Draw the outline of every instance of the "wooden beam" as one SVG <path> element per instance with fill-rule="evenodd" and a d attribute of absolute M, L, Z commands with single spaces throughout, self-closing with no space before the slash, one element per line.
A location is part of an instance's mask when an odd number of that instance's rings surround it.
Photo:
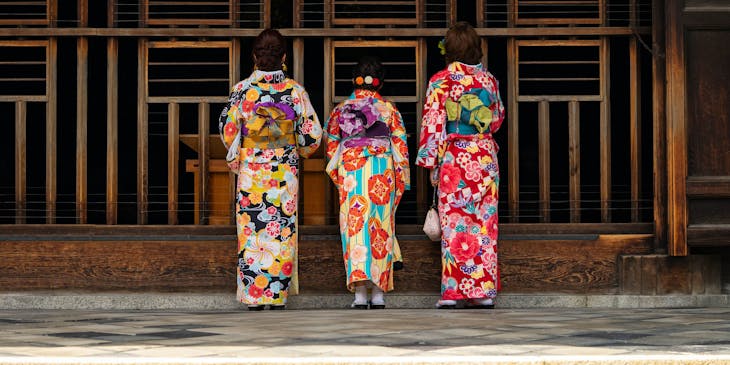
<path fill-rule="evenodd" d="M 179 104 L 171 102 L 168 106 L 168 144 L 167 148 L 168 158 L 168 168 L 167 172 L 168 178 L 168 224 L 173 225 L 178 224 L 178 192 L 179 170 L 178 164 L 179 162 Z M 198 138 L 201 140 L 207 141 L 207 138 Z"/>
<path fill-rule="evenodd" d="M 76 220 L 77 224 L 86 224 L 88 221 L 88 175 L 87 171 L 88 151 L 88 90 L 88 55 L 89 49 L 88 38 L 84 37 L 77 38 L 77 66 L 76 89 L 77 93 L 76 98 L 76 200 Z M 82 12 L 82 8 L 78 11 Z"/>
<path fill-rule="evenodd" d="M 641 158 L 642 160 L 641 131 L 642 127 L 641 118 L 641 66 L 640 51 L 638 42 L 635 37 L 630 38 L 629 51 L 630 73 L 630 125 L 629 129 L 630 137 L 630 164 L 631 176 L 630 180 L 631 190 L 631 222 L 639 222 L 641 218 L 641 203 L 642 167 Z"/>
<path fill-rule="evenodd" d="M 15 104 L 15 224 L 24 224 L 26 221 L 27 180 L 27 164 L 26 155 L 27 141 L 26 137 L 27 123 L 27 104 L 23 101 L 17 101 Z"/>
<path fill-rule="evenodd" d="M 419 28 L 423 28 L 425 23 L 425 10 L 424 12 L 425 7 L 424 0 L 415 0 L 416 4 L 415 12 L 416 18 L 416 27 Z M 483 0 L 479 0 L 477 1 L 481 1 Z"/>
<path fill-rule="evenodd" d="M 262 29 L 252 28 L 223 28 L 219 27 L 199 28 L 188 27 L 122 28 L 53 28 L 29 27 L 25 28 L 5 27 L 0 29 L 0 37 L 77 37 L 81 36 L 96 37 L 132 37 L 136 38 L 159 37 L 216 37 L 221 38 L 254 37 L 260 33 Z M 524 27 L 502 28 L 475 28 L 476 33 L 480 36 L 495 37 L 527 37 L 550 36 L 569 36 L 573 37 L 590 36 L 627 36 L 635 33 L 644 34 L 650 34 L 651 28 L 647 27 L 638 27 L 634 29 L 627 27 L 581 27 L 558 26 L 554 27 Z M 370 37 L 400 37 L 404 38 L 425 37 L 443 37 L 448 28 L 419 28 L 413 27 L 399 28 L 395 34 L 392 28 L 346 28 L 290 28 L 278 29 L 284 37 L 305 37 L 320 38 L 324 37 L 345 38 Z"/>
<path fill-rule="evenodd" d="M 569 197 L 570 223 L 579 223 L 581 220 L 581 192 L 580 177 L 581 179 L 580 159 L 581 155 L 580 150 L 580 104 L 576 99 L 568 103 L 568 112 L 569 118 L 568 122 L 569 144 L 569 160 L 568 164 L 569 170 Z"/>
<path fill-rule="evenodd" d="M 653 199 L 654 243 L 654 250 L 658 253 L 666 253 L 667 241 L 667 182 L 666 133 L 667 128 L 666 121 L 666 61 L 663 55 L 665 51 L 665 37 L 664 0 L 652 0 L 652 36 L 653 42 L 652 47 L 654 52 L 652 56 L 652 109 L 653 175 Z"/>
<path fill-rule="evenodd" d="M 302 14 L 303 6 L 302 1 L 304 0 L 293 0 L 292 9 L 293 23 L 293 27 L 296 28 L 300 28 L 302 25 Z"/>
<path fill-rule="evenodd" d="M 79 21 L 78 26 L 81 27 L 88 27 L 89 13 L 88 0 L 78 0 L 77 16 L 78 16 Z"/>
<path fill-rule="evenodd" d="M 684 26 L 679 2 L 668 2 L 665 8 L 666 14 L 666 63 L 667 96 L 666 103 L 667 107 L 666 118 L 666 144 L 667 174 L 668 254 L 674 256 L 688 256 L 687 235 L 687 227 L 688 223 L 686 189 L 685 181 L 687 177 L 687 135 L 685 93 L 686 83 L 685 79 Z"/>
<path fill-rule="evenodd" d="M 208 224 L 208 191 L 209 163 L 209 140 L 208 136 L 210 133 L 210 104 L 201 102 L 198 106 L 198 161 L 199 165 L 198 178 L 198 184 L 200 197 L 200 201 L 197 224 L 203 225 Z"/>
<path fill-rule="evenodd" d="M 611 222 L 611 206 L 610 202 L 611 198 L 611 135 L 610 92 L 610 45 L 608 37 L 602 37 L 600 51 L 600 93 L 602 100 L 600 104 L 600 189 L 601 222 L 606 223 Z"/>
<path fill-rule="evenodd" d="M 334 49 L 332 38 L 325 38 L 324 43 L 324 53 L 323 57 L 324 61 L 323 72 L 325 78 L 324 82 L 323 95 L 324 106 L 323 111 L 323 117 L 327 118 L 333 106 L 334 92 Z M 325 198 L 325 222 L 329 222 L 331 217 L 336 216 L 333 212 L 334 206 L 333 206 L 335 198 L 333 192 L 332 183 L 327 183 L 324 196 Z"/>
<path fill-rule="evenodd" d="M 271 0 L 261 0 L 263 9 L 262 10 L 262 23 L 261 21 L 262 28 L 269 28 L 272 26 L 271 17 Z"/>
<path fill-rule="evenodd" d="M 450 26 L 457 22 L 457 0 L 448 0 L 449 23 L 448 25 Z"/>
<path fill-rule="evenodd" d="M 418 143 L 420 140 L 420 134 L 422 123 L 424 104 L 426 93 L 428 76 L 427 72 L 428 52 L 426 39 L 422 37 L 417 40 L 416 57 L 416 93 L 418 101 L 416 104 L 416 126 L 415 141 L 409 141 L 409 143 Z M 415 175 L 416 179 L 415 183 L 411 180 L 412 189 L 416 189 L 416 213 L 418 217 L 425 217 L 427 208 L 430 203 L 428 198 L 430 195 L 425 187 L 430 186 L 430 180 L 427 174 L 427 170 L 423 168 L 417 168 L 414 166 L 411 171 L 411 176 L 414 176 L 413 172 L 415 167 Z"/>
<path fill-rule="evenodd" d="M 519 93 L 518 82 L 518 61 L 519 53 L 516 39 L 510 38 L 507 43 L 508 99 L 508 111 L 507 115 L 508 119 L 508 209 L 510 218 L 508 222 L 515 223 L 519 222 L 519 119 L 518 117 L 519 107 L 517 100 Z"/>
<path fill-rule="evenodd" d="M 57 75 L 58 61 L 57 38 L 51 38 L 48 42 L 47 53 L 46 76 L 46 93 L 48 100 L 46 104 L 46 128 L 45 132 L 46 152 L 45 164 L 46 208 L 46 223 L 55 223 L 56 217 L 57 183 L 57 98 L 58 91 L 57 88 Z"/>
<path fill-rule="evenodd" d="M 48 0 L 47 7 L 47 13 L 48 25 L 50 28 L 54 28 L 57 26 L 58 12 L 58 0 Z"/>
<path fill-rule="evenodd" d="M 118 190 L 118 161 L 119 157 L 118 148 L 118 90 L 119 86 L 118 81 L 118 38 L 109 38 L 107 45 L 107 79 L 106 94 L 107 102 L 106 155 L 106 224 L 117 224 L 118 206 L 119 197 Z"/>
<path fill-rule="evenodd" d="M 540 222 L 546 223 L 551 221 L 550 216 L 550 189 L 550 126 L 549 103 L 545 100 L 538 103 L 538 144 L 539 166 L 539 194 Z"/>
<path fill-rule="evenodd" d="M 147 84 L 148 76 L 147 72 L 148 52 L 145 38 L 138 40 L 138 70 L 137 81 L 138 85 L 137 112 L 137 224 L 147 224 L 148 216 L 148 103 L 148 93 Z"/>
<path fill-rule="evenodd" d="M 485 1 L 487 0 L 477 0 L 475 1 L 476 13 L 476 24 L 475 26 L 480 28 L 485 27 L 486 27 L 486 23 L 484 15 L 485 9 Z"/>

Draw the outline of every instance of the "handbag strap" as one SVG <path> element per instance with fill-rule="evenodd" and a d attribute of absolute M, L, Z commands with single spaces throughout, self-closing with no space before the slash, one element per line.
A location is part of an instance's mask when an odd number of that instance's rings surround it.
<path fill-rule="evenodd" d="M 433 194 L 433 196 L 431 208 L 437 208 L 437 198 L 438 188 L 436 187 L 434 187 Z"/>

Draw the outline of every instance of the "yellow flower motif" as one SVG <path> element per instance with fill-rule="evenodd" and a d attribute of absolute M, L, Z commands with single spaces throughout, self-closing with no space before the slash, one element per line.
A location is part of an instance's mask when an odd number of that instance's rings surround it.
<path fill-rule="evenodd" d="M 486 291 L 492 289 L 494 289 L 494 283 L 491 281 L 487 281 L 482 283 L 482 289 Z"/>
<path fill-rule="evenodd" d="M 470 153 L 475 153 L 479 151 L 479 148 L 477 144 L 475 143 L 469 143 L 466 148 L 466 151 Z"/>
<path fill-rule="evenodd" d="M 262 194 L 257 192 L 253 192 L 248 195 L 249 199 L 252 204 L 257 205 L 262 203 Z"/>
<path fill-rule="evenodd" d="M 275 155 L 278 157 L 282 157 L 284 155 L 285 149 L 283 148 L 279 148 L 275 149 Z"/>
<path fill-rule="evenodd" d="M 259 275 L 255 278 L 254 283 L 257 287 L 262 288 L 262 289 L 266 287 L 269 281 L 266 277 L 262 275 Z"/>
<path fill-rule="evenodd" d="M 289 227 L 285 227 L 285 228 L 281 230 L 281 235 L 284 239 L 285 238 L 291 235 L 291 229 Z"/>
<path fill-rule="evenodd" d="M 247 213 L 243 213 L 239 216 L 238 217 L 238 222 L 240 226 L 245 226 L 249 224 L 251 220 L 251 218 Z"/>
<path fill-rule="evenodd" d="M 253 89 L 249 89 L 246 93 L 246 100 L 251 101 L 253 102 L 257 100 L 259 96 L 259 94 L 257 90 L 252 88 Z"/>
<path fill-rule="evenodd" d="M 484 272 L 483 267 L 482 265 L 478 265 L 476 270 L 470 274 L 470 277 L 474 279 L 479 279 L 484 277 Z"/>
<path fill-rule="evenodd" d="M 459 81 L 462 85 L 467 86 L 472 85 L 473 83 L 473 77 L 468 75 L 466 75 Z"/>
<path fill-rule="evenodd" d="M 278 276 L 281 270 L 281 266 L 279 262 L 275 262 L 269 267 L 268 272 L 269 274 L 273 276 Z"/>

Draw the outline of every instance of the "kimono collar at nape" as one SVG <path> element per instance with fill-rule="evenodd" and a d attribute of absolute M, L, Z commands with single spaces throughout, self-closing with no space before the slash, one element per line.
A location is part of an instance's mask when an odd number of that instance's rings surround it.
<path fill-rule="evenodd" d="M 482 70 L 483 68 L 482 64 L 480 63 L 472 65 L 456 61 L 449 64 L 446 68 L 451 72 L 458 72 L 471 74 L 478 70 Z"/>
<path fill-rule="evenodd" d="M 382 96 L 376 91 L 361 89 L 355 89 L 352 94 L 351 93 L 350 99 L 361 98 L 365 98 L 370 97 L 382 100 Z"/>
<path fill-rule="evenodd" d="M 282 70 L 270 71 L 255 70 L 252 74 L 252 78 L 254 82 L 273 83 L 280 83 L 285 81 L 286 76 Z"/>

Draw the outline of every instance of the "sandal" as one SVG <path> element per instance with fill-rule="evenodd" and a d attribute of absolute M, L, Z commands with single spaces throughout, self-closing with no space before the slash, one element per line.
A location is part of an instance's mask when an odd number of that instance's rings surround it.
<path fill-rule="evenodd" d="M 436 308 L 439 309 L 455 309 L 456 307 L 456 301 L 454 300 L 439 300 L 436 304 Z"/>
<path fill-rule="evenodd" d="M 354 300 L 350 307 L 353 309 L 357 309 L 364 310 L 368 309 L 369 306 L 367 302 L 365 303 L 359 303 L 355 301 Z"/>
<path fill-rule="evenodd" d="M 464 308 L 469 309 L 494 309 L 494 304 L 492 299 L 488 298 L 484 298 L 482 299 L 469 299 L 465 304 Z"/>

